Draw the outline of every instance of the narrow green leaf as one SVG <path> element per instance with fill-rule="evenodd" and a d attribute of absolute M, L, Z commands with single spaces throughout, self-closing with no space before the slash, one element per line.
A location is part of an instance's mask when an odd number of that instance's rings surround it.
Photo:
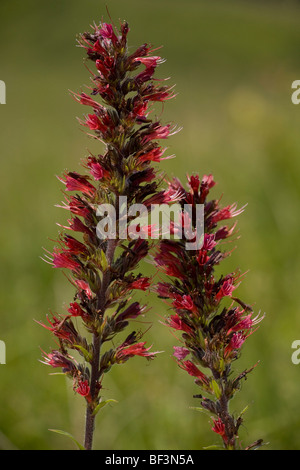
<path fill-rule="evenodd" d="M 100 252 L 100 260 L 101 266 L 104 272 L 105 271 L 109 268 L 107 267 L 109 267 L 107 259 L 104 251 L 102 249 Z"/>
<path fill-rule="evenodd" d="M 223 358 L 220 358 L 219 363 L 219 368 L 220 372 L 223 372 L 225 368 L 225 362 Z"/>
<path fill-rule="evenodd" d="M 204 409 L 205 408 L 197 407 L 191 407 L 193 406 L 189 407 L 189 409 L 200 412 L 207 415 L 209 414 L 209 411 Z"/>
<path fill-rule="evenodd" d="M 115 400 L 113 399 L 110 399 L 100 402 L 94 410 L 93 415 L 96 415 L 100 410 L 101 409 L 107 405 L 108 403 L 112 402 L 119 403 Z"/>
<path fill-rule="evenodd" d="M 213 388 L 213 390 L 217 399 L 219 399 L 220 398 L 222 393 L 220 388 L 218 384 L 214 379 L 213 381 L 212 379 L 211 384 Z"/>
<path fill-rule="evenodd" d="M 80 450 L 85 450 L 85 448 L 69 433 L 68 432 L 56 429 L 49 429 L 49 431 L 59 434 L 63 435 L 70 438 L 77 446 L 79 449 Z"/>
<path fill-rule="evenodd" d="M 241 416 L 248 410 L 249 406 L 248 404 L 241 412 L 240 415 Z"/>
<path fill-rule="evenodd" d="M 52 376 L 55 375 L 61 375 L 65 376 L 66 374 L 63 372 L 52 372 L 54 373 L 50 373 L 48 374 Z"/>
<path fill-rule="evenodd" d="M 224 448 L 222 446 L 218 445 L 211 445 L 209 446 L 203 447 L 204 450 L 223 450 Z"/>
<path fill-rule="evenodd" d="M 87 362 L 91 362 L 92 360 L 92 354 L 86 350 L 83 346 L 75 344 L 74 347 L 82 352 L 82 353 L 84 357 Z"/>

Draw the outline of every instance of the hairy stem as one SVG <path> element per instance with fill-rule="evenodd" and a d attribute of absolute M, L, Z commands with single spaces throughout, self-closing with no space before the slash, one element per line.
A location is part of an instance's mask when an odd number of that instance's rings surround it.
<path fill-rule="evenodd" d="M 100 332 L 96 331 L 93 334 L 93 359 L 91 365 L 91 377 L 90 388 L 91 402 L 87 404 L 86 412 L 85 435 L 84 446 L 86 450 L 92 450 L 95 422 L 94 407 L 99 391 L 98 383 L 100 362 L 101 342 Z M 108 269 L 103 275 L 101 287 L 98 297 L 98 307 L 99 315 L 104 316 L 105 310 L 106 291 L 109 285 L 111 273 Z M 117 244 L 115 240 L 107 240 L 106 256 L 109 266 L 111 265 L 115 250 Z"/>
<path fill-rule="evenodd" d="M 233 417 L 230 415 L 229 410 L 228 403 L 228 399 L 226 396 L 224 391 L 223 391 L 219 401 L 221 410 L 220 415 L 221 419 L 225 426 L 225 429 L 226 439 L 223 439 L 224 441 L 225 446 L 227 450 L 234 450 L 236 447 L 235 430 L 235 426 Z"/>
<path fill-rule="evenodd" d="M 97 388 L 97 379 L 99 367 L 100 353 L 101 344 L 100 343 L 100 335 L 97 333 L 93 333 L 93 360 L 91 366 L 91 382 L 90 391 L 92 402 L 87 404 L 86 413 L 85 439 L 84 446 L 86 450 L 92 450 L 94 430 L 95 419 L 93 403 L 97 396 L 98 391 Z"/>

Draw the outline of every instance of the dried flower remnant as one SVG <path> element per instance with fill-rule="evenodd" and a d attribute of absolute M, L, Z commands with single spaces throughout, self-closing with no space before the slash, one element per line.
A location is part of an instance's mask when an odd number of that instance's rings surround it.
<path fill-rule="evenodd" d="M 186 250 L 184 237 L 179 240 L 160 240 L 154 260 L 159 269 L 169 277 L 167 281 L 159 282 L 155 287 L 157 294 L 169 304 L 173 313 L 167 316 L 165 324 L 176 331 L 182 346 L 174 346 L 174 356 L 179 366 L 195 379 L 195 383 L 202 391 L 194 397 L 200 399 L 201 407 L 212 416 L 212 430 L 220 435 L 225 449 L 240 449 L 239 429 L 243 421 L 242 416 L 236 417 L 229 412 L 229 403 L 240 386 L 241 382 L 255 366 L 234 377 L 232 367 L 233 363 L 239 357 L 243 343 L 255 330 L 263 317 L 259 315 L 253 316 L 253 309 L 234 296 L 242 277 L 238 271 L 216 277 L 215 269 L 230 253 L 222 250 L 221 246 L 234 233 L 235 223 L 230 227 L 223 222 L 232 219 L 241 213 L 243 209 L 237 209 L 236 205 L 221 207 L 218 200 L 207 200 L 207 196 L 215 184 L 212 175 L 206 175 L 201 179 L 196 175 L 188 178 L 188 189 L 184 188 L 178 179 L 174 179 L 169 187 L 181 191 L 182 197 L 179 204 L 189 204 L 192 209 L 191 213 L 196 214 L 195 208 L 197 204 L 204 204 L 204 238 L 200 249 Z M 246 449 L 257 447 L 261 444 L 260 440 Z M 195 219 L 191 223 L 196 226 Z M 224 223 L 220 228 L 219 222 Z"/>
<path fill-rule="evenodd" d="M 44 356 L 46 364 L 61 370 L 73 380 L 73 389 L 86 400 L 85 449 L 92 449 L 95 416 L 108 400 L 104 401 L 102 396 L 103 378 L 113 365 L 124 363 L 137 355 L 150 360 L 157 355 L 141 339 L 144 333 L 134 330 L 118 346 L 117 334 L 123 332 L 133 320 L 143 317 L 146 307 L 130 300 L 134 291 L 148 289 L 152 280 L 135 272 L 140 261 L 146 257 L 151 246 L 147 239 L 99 238 L 96 228 L 100 218 L 97 209 L 101 204 L 111 203 L 120 219 L 119 196 L 126 196 L 128 207 L 133 204 L 144 204 L 151 211 L 150 201 L 171 200 L 172 194 L 158 190 L 163 177 L 154 166 L 164 158 L 165 149 L 158 143 L 177 131 L 168 124 L 163 126 L 158 120 L 151 120 L 149 116 L 152 104 L 166 101 L 174 96 L 172 88 L 153 78 L 156 68 L 164 61 L 154 54 L 150 45 L 145 44 L 129 55 L 127 45 L 128 23 L 120 24 L 120 31 L 110 24 L 102 23 L 93 26 L 92 32 L 81 33 L 78 44 L 86 50 L 88 60 L 95 65 L 94 71 L 90 71 L 92 84 L 88 92 L 72 93 L 76 101 L 92 109 L 79 122 L 87 130 L 87 134 L 106 146 L 100 155 L 88 155 L 83 163 L 85 174 L 67 170 L 59 179 L 64 185 L 64 201 L 60 206 L 69 212 L 68 225 L 62 226 L 57 245 L 51 253 L 46 253 L 46 260 L 55 268 L 62 268 L 69 271 L 69 278 L 75 289 L 75 295 L 64 316 L 55 314 L 45 327 L 53 333 L 57 342 L 57 348 Z M 111 350 L 104 344 L 114 339 Z M 80 319 L 84 328 L 78 327 Z M 74 358 L 79 356 L 82 362 Z"/>

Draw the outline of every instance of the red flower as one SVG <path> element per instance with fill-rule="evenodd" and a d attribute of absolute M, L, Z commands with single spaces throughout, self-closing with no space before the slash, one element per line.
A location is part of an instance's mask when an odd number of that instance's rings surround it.
<path fill-rule="evenodd" d="M 188 181 L 189 185 L 194 193 L 197 193 L 199 189 L 200 184 L 200 180 L 199 175 L 194 176 L 192 175 L 189 179 Z"/>
<path fill-rule="evenodd" d="M 183 195 L 180 189 L 174 189 L 171 185 L 167 190 L 163 191 L 161 191 L 152 196 L 145 201 L 144 200 L 144 205 L 147 207 L 157 204 L 165 204 L 173 202 L 180 201 L 181 200 Z"/>
<path fill-rule="evenodd" d="M 236 204 L 232 204 L 232 205 L 227 206 L 219 210 L 215 211 L 211 218 L 211 224 L 215 224 L 221 220 L 230 219 L 242 213 L 244 209 L 243 207 L 237 210 L 237 206 Z"/>
<path fill-rule="evenodd" d="M 76 371 L 76 367 L 71 360 L 67 359 L 60 351 L 55 350 L 51 352 L 53 353 L 46 354 L 44 357 L 45 361 L 44 363 L 53 367 L 54 368 L 63 368 L 64 373 L 65 372 L 72 372 Z"/>
<path fill-rule="evenodd" d="M 227 357 L 232 351 L 240 349 L 243 344 L 249 335 L 248 336 L 241 332 L 238 332 L 233 334 L 228 345 L 225 349 L 224 356 Z"/>
<path fill-rule="evenodd" d="M 252 318 L 252 313 L 249 314 L 242 318 L 240 317 L 243 313 L 243 311 L 238 311 L 237 320 L 236 324 L 231 327 L 226 334 L 230 334 L 232 332 L 244 331 L 248 331 L 252 329 L 254 325 L 258 324 L 259 322 L 263 320 L 264 316 L 264 315 L 260 317 L 259 314 L 256 317 Z"/>
<path fill-rule="evenodd" d="M 124 362 L 130 358 L 134 356 L 140 356 L 145 357 L 149 359 L 151 359 L 155 357 L 157 353 L 149 352 L 150 348 L 152 347 L 146 348 L 145 347 L 146 342 L 141 342 L 139 343 L 133 344 L 129 346 L 125 347 L 120 346 L 117 350 L 116 357 L 117 362 Z"/>
<path fill-rule="evenodd" d="M 204 175 L 202 179 L 200 190 L 201 197 L 200 198 L 200 203 L 204 203 L 205 200 L 211 188 L 216 184 L 213 179 L 213 175 L 209 174 L 211 175 Z"/>
<path fill-rule="evenodd" d="M 87 282 L 86 282 L 82 280 L 75 280 L 75 282 L 76 286 L 81 290 L 79 291 L 83 292 L 90 300 L 93 296 L 93 294 Z"/>
<path fill-rule="evenodd" d="M 194 363 L 188 360 L 189 361 L 179 362 L 178 361 L 178 365 L 184 370 L 187 371 L 189 375 L 196 377 L 202 382 L 206 384 L 208 384 L 208 380 L 206 376 L 200 371 Z"/>
<path fill-rule="evenodd" d="M 82 381 L 80 380 L 76 389 L 76 392 L 80 394 L 80 395 L 84 397 L 88 397 L 90 393 L 90 389 L 88 380 Z"/>
<path fill-rule="evenodd" d="M 140 118 L 143 117 L 145 117 L 147 112 L 148 107 L 148 103 L 146 99 L 145 101 L 134 104 L 133 111 L 134 115 Z"/>
<path fill-rule="evenodd" d="M 215 235 L 213 234 L 206 234 L 208 233 L 204 234 L 204 240 L 202 248 L 202 250 L 210 251 L 211 250 L 216 246 Z"/>
<path fill-rule="evenodd" d="M 182 296 L 178 294 L 174 294 L 174 296 L 173 296 L 175 300 L 173 302 L 173 306 L 178 309 L 183 309 L 190 310 L 194 312 L 198 310 L 197 309 L 193 302 L 192 297 L 191 299 L 190 295 L 184 295 Z"/>
<path fill-rule="evenodd" d="M 90 216 L 91 211 L 87 204 L 82 201 L 79 196 L 72 196 L 71 195 L 70 200 L 66 199 L 69 204 L 68 205 L 64 203 L 64 206 L 58 205 L 56 206 L 59 207 L 69 210 L 72 214 L 75 214 L 82 217 L 86 219 L 88 219 Z"/>
<path fill-rule="evenodd" d="M 56 249 L 53 253 L 53 266 L 56 268 L 64 268 L 69 269 L 75 272 L 79 273 L 81 269 L 81 265 L 76 261 L 74 259 L 70 253 L 66 252 L 60 252 Z"/>
<path fill-rule="evenodd" d="M 173 346 L 174 350 L 173 356 L 174 355 L 178 360 L 181 360 L 185 358 L 190 352 L 189 349 L 185 348 L 186 347 Z"/>
<path fill-rule="evenodd" d="M 78 303 L 74 302 L 72 303 L 71 303 L 69 308 L 68 311 L 72 316 L 76 317 L 78 316 L 83 317 L 87 314 L 82 309 Z"/>
<path fill-rule="evenodd" d="M 105 84 L 103 84 L 99 82 L 100 83 L 96 83 L 95 93 L 99 93 L 101 97 L 105 100 L 112 99 L 114 95 L 113 89 L 112 88 L 109 83 Z"/>
<path fill-rule="evenodd" d="M 239 349 L 243 344 L 246 338 L 246 336 L 242 333 L 235 333 L 234 335 L 233 333 L 232 339 L 231 337 L 229 348 L 233 350 L 234 349 Z"/>
<path fill-rule="evenodd" d="M 200 266 L 201 266 L 205 265 L 208 261 L 209 259 L 209 255 L 208 255 L 206 250 L 200 249 L 198 254 L 197 256 L 197 260 Z"/>
<path fill-rule="evenodd" d="M 47 326 L 39 322 L 38 323 L 42 326 L 50 331 L 57 337 L 61 340 L 67 342 L 72 343 L 76 343 L 78 339 L 78 335 L 76 330 L 72 322 L 69 318 L 71 316 L 67 316 L 62 318 L 59 316 L 58 318 L 53 315 L 52 314 L 53 320 L 51 322 L 47 315 L 47 319 L 51 326 Z"/>
<path fill-rule="evenodd" d="M 232 293 L 235 288 L 235 287 L 233 283 L 234 282 L 232 278 L 227 278 L 229 279 L 225 279 L 221 287 L 216 295 L 216 299 L 219 301 L 222 297 L 229 296 L 231 296 Z"/>
<path fill-rule="evenodd" d="M 176 95 L 172 92 L 163 90 L 161 91 L 157 91 L 145 96 L 145 99 L 156 102 L 161 102 L 165 101 L 169 99 L 171 99 Z"/>
<path fill-rule="evenodd" d="M 94 43 L 93 50 L 92 48 L 93 52 L 96 52 L 102 54 L 100 55 L 106 56 L 107 54 L 107 52 L 105 48 L 101 46 L 100 41 L 99 43 L 99 39 L 96 39 L 98 40 Z"/>
<path fill-rule="evenodd" d="M 144 144 L 152 140 L 161 139 L 167 139 L 170 134 L 170 125 L 161 126 L 157 124 L 153 127 L 152 132 L 151 132 L 143 137 L 142 144 Z"/>
<path fill-rule="evenodd" d="M 156 260 L 157 265 L 161 266 L 161 269 L 169 276 L 176 277 L 180 279 L 184 279 L 184 275 L 180 270 L 178 266 L 178 260 L 174 256 L 172 261 L 169 257 L 168 261 L 168 265 L 164 265 L 164 260 L 157 257 L 156 256 L 155 262 Z"/>
<path fill-rule="evenodd" d="M 162 58 L 158 56 L 153 56 L 151 57 L 137 57 L 133 60 L 136 62 L 140 62 L 148 68 L 149 67 L 155 67 L 159 64 L 164 62 Z"/>
<path fill-rule="evenodd" d="M 191 327 L 188 326 L 178 315 L 179 314 L 174 314 L 176 315 L 171 315 L 169 319 L 168 320 L 168 325 L 172 328 L 176 330 L 179 330 L 184 331 L 187 333 L 191 333 L 192 331 Z"/>
<path fill-rule="evenodd" d="M 150 279 L 147 277 L 142 277 L 134 281 L 130 284 L 130 288 L 135 289 L 139 289 L 144 291 L 148 289 L 151 284 Z"/>
<path fill-rule="evenodd" d="M 93 196 L 96 190 L 94 186 L 88 182 L 86 177 L 78 174 L 79 173 L 74 172 L 70 172 L 65 175 L 65 181 L 61 180 L 62 181 L 66 184 L 66 190 L 69 191 L 79 191 L 90 196 Z"/>
<path fill-rule="evenodd" d="M 147 68 L 136 76 L 135 79 L 135 80 L 138 85 L 142 85 L 145 82 L 151 79 L 155 71 L 155 66 L 152 66 Z"/>
<path fill-rule="evenodd" d="M 92 238 L 93 234 L 88 228 L 81 220 L 76 217 L 75 217 L 72 219 L 68 220 L 69 224 L 69 227 L 63 227 L 72 230 L 76 232 L 80 232 L 85 233 L 90 236 L 91 236 Z"/>
<path fill-rule="evenodd" d="M 156 147 L 146 153 L 143 154 L 138 156 L 139 161 L 142 162 L 150 161 L 159 162 L 163 159 L 161 158 L 166 149 L 162 149 L 161 147 Z"/>
<path fill-rule="evenodd" d="M 213 419 L 214 426 L 213 424 L 212 431 L 213 431 L 221 436 L 225 442 L 227 440 L 226 437 L 225 425 L 224 424 L 220 418 L 219 416 L 217 420 Z"/>
<path fill-rule="evenodd" d="M 68 251 L 74 255 L 85 254 L 87 253 L 87 249 L 85 245 L 77 240 L 71 236 L 67 235 L 65 235 L 63 241 L 66 247 L 67 246 L 68 247 Z"/>
<path fill-rule="evenodd" d="M 101 25 L 103 26 L 102 27 L 99 32 L 100 34 L 103 38 L 111 40 L 114 45 L 118 42 L 117 37 L 114 32 L 113 27 L 111 24 L 105 23 Z"/>
<path fill-rule="evenodd" d="M 87 120 L 86 118 L 85 125 L 87 126 L 92 130 L 98 130 L 104 133 L 107 131 L 107 128 L 95 114 L 89 114 Z"/>
<path fill-rule="evenodd" d="M 104 78 L 108 78 L 108 77 L 110 73 L 110 67 L 105 64 L 102 60 L 97 59 L 95 63 L 98 70 L 102 76 Z"/>
<path fill-rule="evenodd" d="M 103 108 L 100 103 L 97 102 L 92 98 L 88 95 L 86 93 L 82 92 L 82 93 L 78 95 L 79 94 L 73 93 L 73 94 L 76 100 L 77 101 L 81 104 L 93 107 L 95 110 L 98 109 L 103 109 Z"/>
<path fill-rule="evenodd" d="M 129 319 L 133 319 L 138 317 L 140 315 L 145 311 L 145 307 L 141 307 L 139 303 L 140 302 L 133 302 L 128 308 L 118 315 L 116 321 L 119 322 Z"/>
<path fill-rule="evenodd" d="M 158 282 L 156 286 L 156 291 L 158 295 L 159 296 L 165 298 L 171 298 L 173 294 L 171 293 L 170 289 L 170 285 L 167 283 Z"/>
<path fill-rule="evenodd" d="M 138 48 L 135 52 L 128 57 L 128 63 L 134 62 L 135 58 L 140 56 L 144 56 L 143 57 L 147 55 L 149 51 L 149 48 L 147 44 L 144 44 Z"/>
<path fill-rule="evenodd" d="M 90 157 L 88 161 L 88 166 L 92 175 L 96 181 L 101 180 L 103 177 L 105 172 L 101 164 L 94 159 Z"/>
<path fill-rule="evenodd" d="M 252 318 L 251 319 L 252 315 L 251 313 L 243 318 L 235 325 L 228 331 L 228 334 L 232 331 L 236 332 L 244 330 L 248 330 L 251 329 L 254 323 L 253 319 Z"/>
<path fill-rule="evenodd" d="M 218 241 L 218 240 L 227 238 L 232 235 L 233 232 L 236 226 L 236 224 L 234 224 L 230 229 L 226 226 L 223 227 L 218 230 L 217 231 L 215 234 L 215 240 Z"/>

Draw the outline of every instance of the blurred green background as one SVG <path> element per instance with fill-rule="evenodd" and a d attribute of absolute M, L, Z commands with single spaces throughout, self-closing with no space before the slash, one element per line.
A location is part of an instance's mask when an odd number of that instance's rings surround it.
<path fill-rule="evenodd" d="M 73 295 L 73 290 L 61 272 L 42 262 L 43 247 L 51 249 L 58 232 L 57 222 L 66 222 L 67 213 L 53 206 L 62 200 L 61 183 L 55 178 L 66 169 L 77 170 L 81 159 L 94 144 L 82 131 L 76 119 L 87 112 L 70 97 L 69 90 L 78 91 L 89 82 L 89 73 L 83 65 L 84 51 L 76 47 L 76 34 L 87 30 L 93 21 L 108 20 L 106 4 L 115 23 L 126 18 L 131 28 L 129 43 L 133 49 L 145 42 L 164 47 L 158 52 L 167 60 L 155 74 L 176 84 L 177 97 L 164 105 L 163 122 L 174 122 L 184 129 L 168 140 L 169 151 L 176 154 L 176 159 L 164 161 L 161 166 L 168 174 L 184 179 L 186 174 L 212 172 L 217 182 L 213 196 L 224 194 L 223 203 L 249 204 L 239 220 L 240 239 L 232 245 L 238 247 L 224 264 L 224 270 L 240 269 L 249 272 L 239 290 L 239 296 L 267 314 L 258 331 L 248 339 L 236 367 L 237 372 L 261 360 L 231 404 L 236 413 L 250 404 L 240 436 L 245 445 L 259 438 L 269 443 L 264 449 L 300 449 L 300 367 L 291 362 L 292 342 L 300 338 L 299 268 L 300 138 L 300 107 L 291 103 L 291 83 L 300 78 L 300 4 L 296 2 L 217 0 L 86 1 L 0 0 L 0 77 L 7 85 L 7 105 L 0 105 L 1 153 L 1 244 L 1 310 L 0 339 L 6 342 L 7 363 L 0 366 L 0 449 L 73 449 L 74 445 L 67 438 L 50 433 L 49 428 L 64 429 L 82 441 L 84 414 L 83 400 L 75 396 L 65 377 L 49 375 L 50 369 L 40 363 L 40 349 L 47 351 L 54 345 L 51 335 L 33 321 L 44 320 L 48 310 L 62 312 Z M 158 321 L 165 315 L 164 305 L 152 297 L 140 294 L 137 298 L 152 303 L 153 307 L 147 318 L 154 324 L 147 334 L 147 342 L 163 352 L 156 360 L 145 364 L 144 358 L 135 358 L 122 367 L 115 366 L 107 376 L 105 396 L 119 401 L 117 405 L 106 407 L 98 418 L 95 442 L 96 449 L 198 449 L 220 441 L 211 431 L 209 417 L 189 408 L 198 405 L 192 395 L 198 391 L 191 377 L 177 367 L 171 357 L 174 338 Z M 153 273 L 148 263 L 140 266 L 145 273 Z"/>

